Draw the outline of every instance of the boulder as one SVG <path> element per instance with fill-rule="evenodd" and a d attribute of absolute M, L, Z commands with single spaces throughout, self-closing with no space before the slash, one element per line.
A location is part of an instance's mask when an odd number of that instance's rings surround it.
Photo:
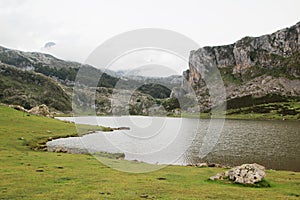
<path fill-rule="evenodd" d="M 261 165 L 254 163 L 252 164 L 244 164 L 240 166 L 235 167 L 227 171 L 222 173 L 218 173 L 218 174 L 209 178 L 211 180 L 222 180 L 228 178 L 228 179 L 233 181 L 236 183 L 252 185 L 263 180 L 263 178 L 266 176 L 265 171 L 265 167 Z"/>
<path fill-rule="evenodd" d="M 265 167 L 261 165 L 255 163 L 253 164 L 244 164 L 240 166 L 235 167 L 225 172 L 225 176 L 237 183 L 246 184 L 255 184 L 256 182 L 260 182 L 266 176 L 265 171 Z"/>
<path fill-rule="evenodd" d="M 9 105 L 9 107 L 14 109 L 17 110 L 25 112 L 28 112 L 28 110 L 23 107 L 19 105 Z"/>
<path fill-rule="evenodd" d="M 28 113 L 36 115 L 48 117 L 52 117 L 52 118 L 54 117 L 52 113 L 50 113 L 49 108 L 44 104 L 34 107 L 28 111 Z"/>

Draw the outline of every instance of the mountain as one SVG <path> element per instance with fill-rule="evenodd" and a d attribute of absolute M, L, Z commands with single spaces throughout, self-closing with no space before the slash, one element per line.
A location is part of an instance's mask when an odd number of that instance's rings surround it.
<path fill-rule="evenodd" d="M 249 107 L 255 108 L 255 105 L 267 104 L 274 102 L 281 102 L 300 101 L 300 22 L 293 26 L 277 31 L 271 34 L 258 37 L 245 37 L 233 44 L 221 46 L 204 47 L 190 52 L 189 65 L 189 69 L 183 73 L 184 78 L 186 83 L 191 86 L 201 99 L 199 99 L 202 111 L 210 111 L 212 103 L 209 100 L 208 90 L 205 84 L 204 76 L 209 74 L 212 65 L 217 67 L 223 80 L 226 91 L 227 108 L 230 109 Z M 188 93 L 187 89 L 183 87 L 186 93 Z M 253 113 L 253 108 L 248 111 Z M 263 108 L 258 106 L 258 110 Z M 266 110 L 270 112 L 271 108 Z"/>
<path fill-rule="evenodd" d="M 114 113 L 121 114 L 125 113 L 146 115 L 155 113 L 164 114 L 171 112 L 178 112 L 179 108 L 184 112 L 197 112 L 199 104 L 201 112 L 210 112 L 212 104 L 206 83 L 205 76 L 213 76 L 208 78 L 213 80 L 215 71 L 209 66 L 215 65 L 223 80 L 226 92 L 227 114 L 268 113 L 274 113 L 281 116 L 291 115 L 300 117 L 300 22 L 291 27 L 283 29 L 271 34 L 258 37 L 245 37 L 233 44 L 220 46 L 204 47 L 190 52 L 189 69 L 183 72 L 183 76 L 157 77 L 149 77 L 133 75 L 124 76 L 121 72 L 103 71 L 92 66 L 59 59 L 47 54 L 32 52 L 24 52 L 0 47 L 0 102 L 11 104 L 20 104 L 28 109 L 39 104 L 47 104 L 51 109 L 66 112 L 71 112 L 71 96 L 77 74 L 80 69 L 84 69 L 87 73 L 80 77 L 76 94 L 74 94 L 75 103 L 88 109 L 95 107 L 97 114 L 110 114 Z M 196 101 L 190 97 L 191 92 L 195 93 L 197 97 Z M 97 85 L 95 96 L 93 93 Z M 92 96 L 96 97 L 93 103 Z M 130 101 L 123 103 L 124 99 Z M 126 96 L 130 95 L 129 100 Z"/>

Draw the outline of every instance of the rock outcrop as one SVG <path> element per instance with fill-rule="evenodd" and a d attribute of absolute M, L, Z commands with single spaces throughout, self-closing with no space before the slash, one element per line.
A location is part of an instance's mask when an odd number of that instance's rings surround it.
<path fill-rule="evenodd" d="M 52 117 L 52 118 L 54 117 L 52 113 L 50 113 L 49 108 L 44 104 L 34 107 L 28 111 L 28 113 L 36 115 L 48 117 Z"/>
<path fill-rule="evenodd" d="M 48 106 L 44 104 L 42 104 L 37 106 L 36 106 L 32 108 L 29 110 L 28 110 L 23 107 L 19 105 L 9 105 L 10 108 L 13 108 L 17 110 L 25 112 L 31 114 L 35 115 L 48 117 L 53 118 L 55 113 L 54 112 L 50 112 Z"/>
<path fill-rule="evenodd" d="M 295 56 L 299 57 L 300 49 L 300 22 L 293 26 L 280 30 L 272 34 L 259 37 L 246 37 L 233 44 L 221 46 L 209 47 L 205 47 L 195 51 L 191 51 L 190 56 L 190 67 L 189 72 L 185 75 L 191 83 L 195 83 L 201 79 L 201 75 L 199 73 L 204 66 L 196 66 L 199 64 L 194 62 L 199 60 L 199 55 L 203 56 L 199 61 L 203 60 L 203 57 L 208 57 L 205 59 L 210 59 L 214 62 L 212 64 L 220 68 L 225 68 L 229 67 L 232 68 L 232 74 L 245 74 L 249 68 L 257 66 L 261 68 L 272 69 L 283 67 L 283 65 L 288 63 L 283 61 L 286 59 Z M 288 66 L 289 68 L 289 75 L 299 79 L 300 76 L 300 71 L 299 67 Z"/>
<path fill-rule="evenodd" d="M 233 181 L 236 183 L 252 185 L 263 180 L 264 179 L 266 175 L 265 171 L 265 167 L 261 165 L 255 163 L 253 164 L 244 164 L 240 166 L 235 167 L 223 173 L 218 173 L 217 175 L 210 177 L 210 180 L 222 180 L 228 178 L 228 179 Z"/>
<path fill-rule="evenodd" d="M 209 73 L 213 66 L 218 69 L 223 80 L 226 91 L 226 96 L 227 100 L 239 98 L 247 96 L 259 97 L 263 97 L 270 94 L 274 94 L 287 97 L 300 97 L 300 22 L 293 26 L 280 30 L 272 34 L 259 37 L 245 37 L 233 44 L 221 46 L 206 47 L 191 51 L 189 61 L 189 69 L 183 73 L 185 80 L 182 87 L 188 92 L 190 92 L 186 85 L 191 85 L 194 91 L 200 98 L 201 109 L 204 110 L 210 109 L 211 103 L 209 100 L 209 93 L 205 83 L 206 76 L 210 76 L 214 73 Z M 178 91 L 173 91 L 172 94 L 179 94 Z"/>

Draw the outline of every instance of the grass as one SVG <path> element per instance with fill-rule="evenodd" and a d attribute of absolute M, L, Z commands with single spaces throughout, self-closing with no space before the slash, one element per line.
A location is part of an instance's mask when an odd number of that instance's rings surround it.
<path fill-rule="evenodd" d="M 90 155 L 79 155 L 38 151 L 31 150 L 35 146 L 37 141 L 49 138 L 72 136 L 76 135 L 75 125 L 71 123 L 67 123 L 53 119 L 42 117 L 24 115 L 23 113 L 4 106 L 0 106 L 0 199 L 139 199 L 143 198 L 162 199 L 299 199 L 300 189 L 300 173 L 296 172 L 267 170 L 267 180 L 272 187 L 266 188 L 250 188 L 235 184 L 230 184 L 208 181 L 207 179 L 217 173 L 226 170 L 218 168 L 205 168 L 174 166 L 169 166 L 160 170 L 149 173 L 137 174 L 120 172 L 112 169 L 102 164 L 94 157 Z M 112 160 L 117 164 L 131 165 L 132 162 L 121 160 Z M 141 167 L 145 166 L 141 162 Z"/>
<path fill-rule="evenodd" d="M 227 110 L 227 113 L 226 118 L 233 119 L 268 119 L 283 120 L 281 119 L 288 120 L 299 120 L 300 118 L 300 103 L 295 101 L 291 101 L 289 102 L 285 102 L 267 103 L 240 108 L 236 109 L 231 109 Z"/>

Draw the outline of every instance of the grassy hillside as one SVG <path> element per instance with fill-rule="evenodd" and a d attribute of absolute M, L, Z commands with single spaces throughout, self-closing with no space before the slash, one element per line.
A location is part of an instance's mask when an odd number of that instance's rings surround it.
<path fill-rule="evenodd" d="M 71 101 L 70 96 L 64 88 L 58 83 L 52 79 L 40 74 L 34 72 L 24 71 L 18 69 L 14 67 L 3 64 L 0 64 L 0 102 L 8 104 L 15 104 L 20 105 L 28 109 L 41 104 L 45 104 L 54 109 L 64 112 L 71 111 Z"/>
<path fill-rule="evenodd" d="M 216 183 L 207 181 L 207 178 L 215 174 L 224 170 L 219 168 L 198 168 L 192 167 L 170 166 L 155 172 L 143 174 L 130 174 L 116 171 L 105 166 L 97 161 L 93 156 L 87 155 L 74 155 L 68 154 L 37 151 L 32 150 L 37 141 L 45 140 L 50 137 L 59 137 L 76 134 L 74 124 L 66 123 L 53 119 L 42 117 L 24 115 L 23 113 L 4 106 L 0 106 L 0 198 L 3 199 L 141 199 L 141 195 L 153 199 L 267 199 L 299 199 L 300 181 L 300 173 L 281 171 L 267 171 L 267 181 L 271 183 L 271 188 L 252 188 L 223 183 Z M 115 162 L 124 162 L 124 164 L 131 164 L 127 161 L 115 160 Z M 160 176 L 166 180 L 159 180 Z"/>

